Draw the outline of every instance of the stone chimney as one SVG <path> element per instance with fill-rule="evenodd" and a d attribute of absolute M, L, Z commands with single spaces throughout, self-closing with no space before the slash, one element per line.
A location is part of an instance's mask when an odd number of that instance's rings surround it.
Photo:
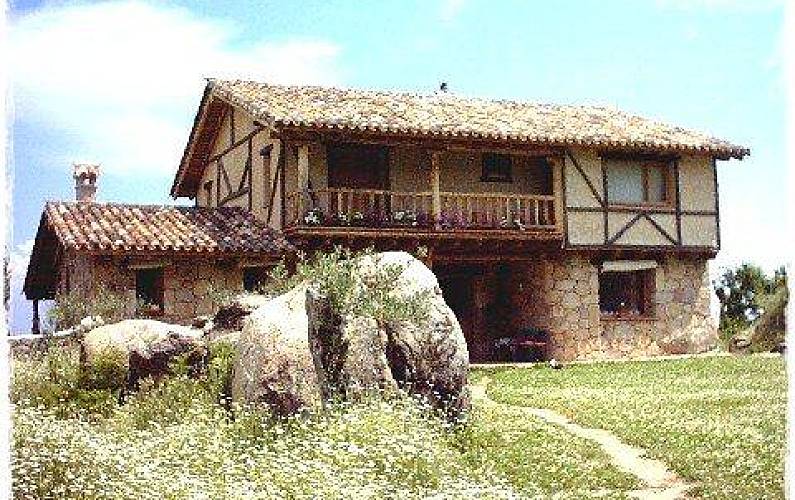
<path fill-rule="evenodd" d="M 97 188 L 96 183 L 99 172 L 99 164 L 90 164 L 82 163 L 73 165 L 73 177 L 75 181 L 75 186 L 76 200 L 79 202 L 94 202 Z"/>

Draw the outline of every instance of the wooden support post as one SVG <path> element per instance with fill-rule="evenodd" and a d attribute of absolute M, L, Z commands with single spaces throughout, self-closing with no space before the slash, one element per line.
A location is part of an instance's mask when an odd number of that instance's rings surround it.
<path fill-rule="evenodd" d="M 553 179 L 554 211 L 555 225 L 559 231 L 563 231 L 564 209 L 565 211 L 564 203 L 563 190 L 564 188 L 562 176 L 563 170 L 563 159 L 554 158 L 551 160 Z"/>
<path fill-rule="evenodd" d="M 434 224 L 438 227 L 441 217 L 441 205 L 440 182 L 440 152 L 434 150 L 431 154 L 431 174 L 432 208 L 432 213 L 434 220 Z"/>
<path fill-rule="evenodd" d="M 303 217 L 305 213 L 308 209 L 309 191 L 309 147 L 307 143 L 303 143 L 297 146 L 297 154 L 298 189 L 301 194 L 299 197 L 298 213 L 299 217 Z"/>
<path fill-rule="evenodd" d="M 282 144 L 281 140 L 275 140 L 272 145 L 271 151 L 269 156 L 268 175 L 268 184 L 269 188 L 266 192 L 270 191 L 270 195 L 267 210 L 267 215 L 266 224 L 272 225 L 272 217 L 277 200 L 280 202 L 284 195 L 280 188 L 280 163 L 282 152 Z M 276 220 L 281 222 L 281 214 Z M 274 225 L 273 227 L 280 228 L 280 223 L 278 226 Z"/>
<path fill-rule="evenodd" d="M 32 328 L 31 333 L 37 335 L 41 333 L 40 328 L 39 305 L 39 300 L 35 298 L 32 302 L 33 312 L 32 324 Z"/>

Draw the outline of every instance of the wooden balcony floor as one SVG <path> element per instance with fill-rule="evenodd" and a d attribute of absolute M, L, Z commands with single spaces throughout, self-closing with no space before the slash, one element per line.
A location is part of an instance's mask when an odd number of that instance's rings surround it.
<path fill-rule="evenodd" d="M 381 239 L 418 239 L 441 240 L 505 240 L 520 241 L 526 240 L 549 241 L 562 240 L 563 236 L 562 232 L 556 228 L 531 228 L 523 229 L 511 228 L 505 229 L 443 228 L 438 229 L 426 227 L 392 227 L 382 228 L 351 226 L 319 226 L 295 225 L 283 229 L 284 233 L 289 236 L 310 237 L 323 237 Z"/>

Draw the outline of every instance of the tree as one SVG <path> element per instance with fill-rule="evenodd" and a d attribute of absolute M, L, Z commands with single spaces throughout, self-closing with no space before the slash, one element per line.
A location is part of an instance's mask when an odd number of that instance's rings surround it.
<path fill-rule="evenodd" d="M 721 329 L 734 325 L 744 328 L 750 325 L 751 321 L 759 316 L 760 310 L 759 298 L 769 290 L 770 286 L 767 278 L 761 268 L 752 264 L 744 263 L 736 269 L 726 269 L 714 286 L 716 294 L 721 303 L 721 313 L 720 317 Z"/>
<path fill-rule="evenodd" d="M 782 295 L 786 301 L 787 274 L 784 265 L 775 270 L 772 277 L 768 277 L 759 266 L 748 263 L 744 263 L 735 269 L 726 269 L 721 276 L 713 285 L 717 296 L 721 304 L 720 329 L 725 338 L 750 327 L 755 320 L 764 312 L 764 307 L 770 307 L 772 297 Z"/>

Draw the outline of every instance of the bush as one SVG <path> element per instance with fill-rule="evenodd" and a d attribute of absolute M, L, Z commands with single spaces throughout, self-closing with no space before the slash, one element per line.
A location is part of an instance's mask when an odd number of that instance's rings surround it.
<path fill-rule="evenodd" d="M 111 348 L 107 348 L 104 350 L 95 354 L 91 360 L 91 364 L 85 366 L 80 370 L 79 383 L 80 387 L 89 390 L 105 390 L 114 392 L 123 390 L 126 385 L 128 373 L 128 361 L 125 353 Z"/>
<path fill-rule="evenodd" d="M 761 314 L 754 323 L 751 328 L 752 352 L 769 352 L 785 341 L 786 331 L 786 311 L 789 295 L 788 289 L 784 286 L 780 286 L 776 292 L 764 298 L 761 302 L 762 310 Z"/>
<path fill-rule="evenodd" d="M 81 370 L 79 360 L 79 348 L 74 341 L 62 344 L 51 341 L 42 351 L 14 357 L 12 364 L 12 376 L 10 388 L 10 398 L 13 403 L 20 406 L 48 408 L 59 418 L 73 417 L 77 415 L 93 418 L 109 414 L 115 406 L 119 391 L 85 386 L 85 376 Z M 104 378 L 97 376 L 97 381 Z"/>
<path fill-rule="evenodd" d="M 274 295 L 282 294 L 303 283 L 316 287 L 319 293 L 328 298 L 334 311 L 341 315 L 348 314 L 371 317 L 380 322 L 395 321 L 415 321 L 427 316 L 427 308 L 426 293 L 419 292 L 407 297 L 399 297 L 394 294 L 395 283 L 404 270 L 403 266 L 397 264 L 381 265 L 374 265 L 372 270 L 364 275 L 360 271 L 362 259 L 377 259 L 372 249 L 356 252 L 336 246 L 333 251 L 328 253 L 318 252 L 308 259 L 300 258 L 294 273 L 290 273 L 284 264 L 277 265 L 271 272 L 265 292 Z M 360 279 L 365 279 L 367 283 L 362 283 Z"/>
<path fill-rule="evenodd" d="M 111 291 L 107 289 L 99 289 L 90 299 L 74 292 L 56 295 L 54 306 L 48 310 L 47 315 L 48 321 L 54 330 L 64 330 L 78 325 L 82 319 L 91 316 L 100 316 L 106 324 L 120 321 L 127 318 L 127 300 L 123 293 Z"/>

